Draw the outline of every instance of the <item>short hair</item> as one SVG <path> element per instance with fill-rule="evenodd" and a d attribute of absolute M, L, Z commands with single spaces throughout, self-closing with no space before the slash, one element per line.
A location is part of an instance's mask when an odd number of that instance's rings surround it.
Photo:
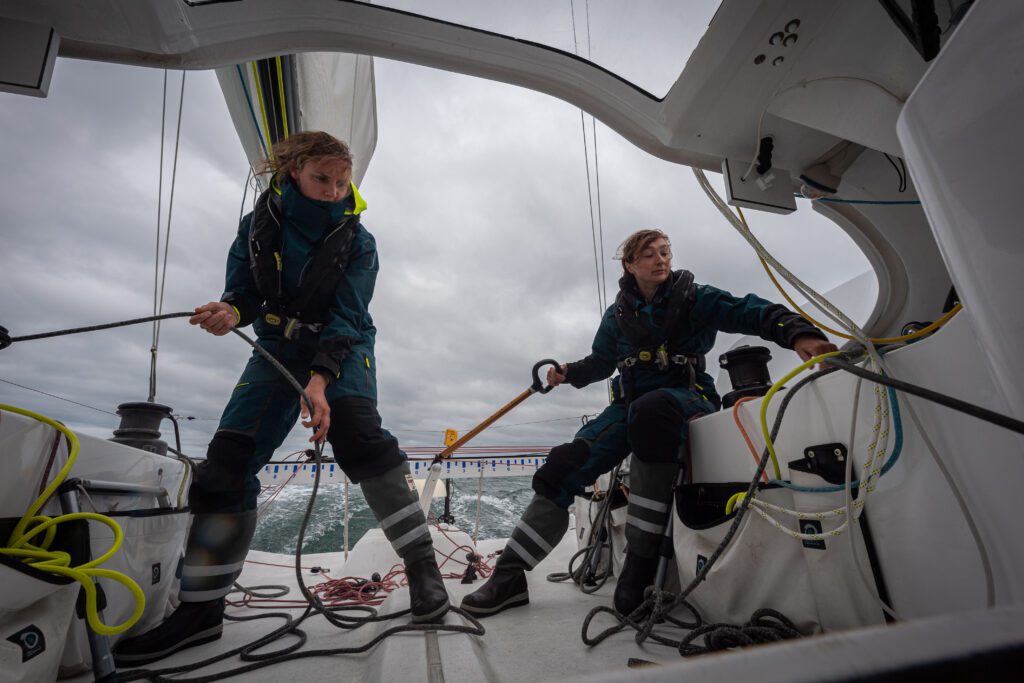
<path fill-rule="evenodd" d="M 283 177 L 288 175 L 294 170 L 299 170 L 310 160 L 320 158 L 330 158 L 342 160 L 351 168 L 353 164 L 353 160 L 350 148 L 345 142 L 325 132 L 320 131 L 297 132 L 273 145 L 270 156 L 260 165 L 259 173 L 273 172 Z"/>
<path fill-rule="evenodd" d="M 614 258 L 622 260 L 623 269 L 628 275 L 628 270 L 626 270 L 626 264 L 631 263 L 637 259 L 642 251 L 657 239 L 662 238 L 671 244 L 667 234 L 658 229 L 643 229 L 635 232 L 619 245 L 616 254 Z"/>

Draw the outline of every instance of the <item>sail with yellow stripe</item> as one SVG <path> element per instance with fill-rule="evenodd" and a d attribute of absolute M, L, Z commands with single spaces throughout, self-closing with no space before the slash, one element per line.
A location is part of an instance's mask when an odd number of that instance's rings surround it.
<path fill-rule="evenodd" d="M 354 157 L 353 179 L 357 185 L 361 183 L 376 145 L 377 129 L 373 58 L 368 56 L 336 53 L 300 53 L 247 62 L 217 69 L 216 73 L 234 125 L 247 157 L 253 166 L 266 156 L 274 143 L 297 131 L 323 130 L 349 143 Z"/>

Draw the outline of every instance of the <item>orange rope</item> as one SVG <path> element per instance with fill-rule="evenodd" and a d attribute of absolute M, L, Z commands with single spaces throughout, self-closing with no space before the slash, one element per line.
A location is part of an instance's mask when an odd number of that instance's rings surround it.
<path fill-rule="evenodd" d="M 756 396 L 747 396 L 739 399 L 733 406 L 732 413 L 737 426 L 747 444 L 754 459 L 755 463 L 760 464 L 761 457 L 741 421 L 739 413 L 739 408 L 743 403 L 757 399 L 762 397 Z M 765 482 L 769 481 L 768 473 L 765 471 L 761 473 Z"/>

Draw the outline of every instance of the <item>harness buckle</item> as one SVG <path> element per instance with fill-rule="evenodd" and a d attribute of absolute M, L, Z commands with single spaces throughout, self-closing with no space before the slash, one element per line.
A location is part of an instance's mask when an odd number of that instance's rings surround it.
<path fill-rule="evenodd" d="M 296 339 L 301 337 L 308 333 L 311 334 L 319 334 L 323 328 L 323 323 L 304 323 L 298 318 L 292 318 L 288 317 L 286 321 L 283 333 L 284 338 L 290 340 Z"/>
<path fill-rule="evenodd" d="M 264 321 L 271 325 L 276 326 L 281 325 L 282 321 L 281 317 L 274 313 L 270 312 L 266 312 L 264 315 Z"/>

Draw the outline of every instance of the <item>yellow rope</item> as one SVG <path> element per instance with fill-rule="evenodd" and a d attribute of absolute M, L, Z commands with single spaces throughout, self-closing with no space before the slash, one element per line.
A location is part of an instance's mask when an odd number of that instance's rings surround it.
<path fill-rule="evenodd" d="M 840 351 L 834 351 L 817 356 L 803 363 L 776 382 L 772 386 L 763 398 L 760 409 L 760 418 L 762 430 L 766 445 L 770 455 L 776 479 L 782 479 L 781 473 L 767 423 L 767 408 L 772 397 L 791 379 L 804 370 L 830 357 L 840 355 Z"/>
<path fill-rule="evenodd" d="M 781 285 L 762 256 L 758 255 L 761 264 L 771 281 L 792 308 L 796 312 L 820 329 L 843 339 L 856 340 L 856 338 L 844 332 L 836 330 L 823 324 L 812 317 L 801 308 L 789 295 Z M 958 302 L 953 308 L 937 320 L 924 328 L 909 334 L 895 337 L 877 338 L 869 338 L 870 343 L 877 344 L 902 343 L 924 336 L 940 328 L 962 309 L 962 305 Z M 746 229 L 750 230 L 741 208 L 737 207 L 738 216 Z"/>
<path fill-rule="evenodd" d="M 76 435 L 63 425 L 45 416 L 21 408 L 0 404 L 0 410 L 24 415 L 54 428 L 68 438 L 70 445 L 67 461 L 52 481 L 33 502 L 14 528 L 5 547 L 0 548 L 0 554 L 14 558 L 19 558 L 36 569 L 72 579 L 81 583 L 86 595 L 86 618 L 90 627 L 101 635 L 115 635 L 131 628 L 142 616 L 145 606 L 145 595 L 136 583 L 124 573 L 98 568 L 118 551 L 123 541 L 123 531 L 113 519 L 102 514 L 82 512 L 67 514 L 52 518 L 36 514 L 54 494 L 70 472 L 79 452 L 80 444 Z M 99 557 L 76 567 L 71 567 L 71 558 L 68 552 L 48 549 L 55 538 L 57 524 L 78 520 L 92 520 L 108 526 L 115 535 L 111 547 Z M 106 578 L 121 584 L 131 592 L 136 604 L 133 614 L 124 622 L 116 626 L 109 626 L 99 621 L 95 578 Z M 43 538 L 37 546 L 28 542 L 42 533 Z"/>
<path fill-rule="evenodd" d="M 261 86 L 256 61 L 250 63 L 251 64 L 256 92 L 256 96 L 259 106 L 264 128 L 264 137 L 266 141 L 266 147 L 269 159 L 273 162 L 272 142 L 270 136 L 269 125 L 263 99 Z"/>
<path fill-rule="evenodd" d="M 283 78 L 282 63 L 281 56 L 275 57 L 278 77 L 278 86 L 281 105 L 281 120 L 285 139 L 289 137 L 289 132 L 287 118 L 287 113 L 285 95 L 283 84 L 284 80 Z"/>

